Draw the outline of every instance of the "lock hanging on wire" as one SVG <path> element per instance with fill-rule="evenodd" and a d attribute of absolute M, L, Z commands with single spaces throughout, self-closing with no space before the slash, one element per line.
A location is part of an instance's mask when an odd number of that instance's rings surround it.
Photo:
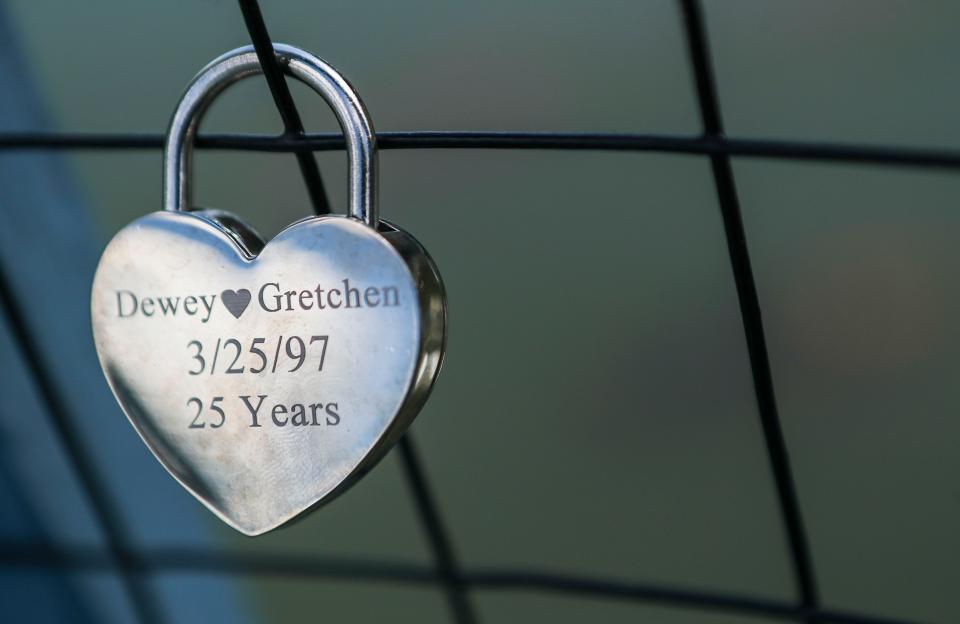
<path fill-rule="evenodd" d="M 206 66 L 191 82 L 171 119 L 164 151 L 164 209 L 142 216 L 116 234 L 103 253 L 95 277 L 91 300 L 94 340 L 107 381 L 134 428 L 165 468 L 189 491 L 229 525 L 251 536 L 274 529 L 340 494 L 371 468 L 403 434 L 427 399 L 441 366 L 446 340 L 446 296 L 438 270 L 423 246 L 401 228 L 381 220 L 378 213 L 376 135 L 359 95 L 337 71 L 311 53 L 277 43 L 274 54 L 284 72 L 308 85 L 330 104 L 343 130 L 349 160 L 347 214 L 308 217 L 291 224 L 267 243 L 245 221 L 227 210 L 192 210 L 190 188 L 191 150 L 200 120 L 212 101 L 232 83 L 262 71 L 252 46 L 231 51 Z"/>

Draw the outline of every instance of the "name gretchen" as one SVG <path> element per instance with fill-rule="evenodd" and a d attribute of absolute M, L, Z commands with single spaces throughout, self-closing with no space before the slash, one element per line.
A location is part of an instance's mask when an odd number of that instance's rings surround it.
<path fill-rule="evenodd" d="M 342 281 L 343 288 L 325 288 L 320 285 L 311 290 L 281 290 L 279 283 L 273 282 L 266 283 L 259 289 L 258 300 L 260 307 L 266 312 L 291 311 L 296 309 L 309 310 L 315 307 L 320 310 L 345 308 L 378 307 L 394 307 L 399 305 L 399 290 L 394 286 L 356 288 L 351 286 L 348 278 Z"/>

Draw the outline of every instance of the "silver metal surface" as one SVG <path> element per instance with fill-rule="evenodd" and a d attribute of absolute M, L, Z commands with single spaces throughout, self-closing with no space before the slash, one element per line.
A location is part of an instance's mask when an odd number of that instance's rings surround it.
<path fill-rule="evenodd" d="M 335 69 L 314 55 L 289 45 L 273 44 L 277 59 L 285 72 L 305 83 L 323 97 L 333 110 L 342 128 L 346 142 L 349 165 L 348 176 L 348 213 L 375 228 L 378 222 L 376 137 L 366 109 L 355 90 Z M 192 145 L 200 120 L 212 101 L 231 84 L 262 71 L 253 46 L 245 46 L 229 52 L 216 59 L 198 73 L 185 91 L 168 127 L 164 156 L 164 208 L 171 211 L 188 210 L 191 205 L 190 177 Z"/>
<path fill-rule="evenodd" d="M 374 208 L 373 135 L 358 98 L 335 72 L 316 58 L 283 45 L 287 66 L 330 99 L 349 96 L 334 106 L 351 140 L 351 216 L 310 217 L 291 225 L 266 244 L 238 218 L 223 211 L 185 212 L 188 188 L 178 180 L 187 173 L 184 140 L 192 137 L 199 115 L 215 93 L 252 70 L 257 57 L 248 51 L 231 52 L 203 70 L 186 93 L 191 104 L 178 107 L 167 146 L 166 210 L 148 214 L 122 229 L 106 247 L 95 275 L 91 303 L 94 337 L 100 361 L 112 390 L 138 433 L 167 470 L 186 488 L 227 523 L 247 535 L 257 535 L 277 527 L 342 492 L 377 461 L 403 433 L 425 401 L 440 368 L 445 344 L 446 304 L 442 282 L 431 259 L 415 239 L 392 224 L 378 223 Z"/>

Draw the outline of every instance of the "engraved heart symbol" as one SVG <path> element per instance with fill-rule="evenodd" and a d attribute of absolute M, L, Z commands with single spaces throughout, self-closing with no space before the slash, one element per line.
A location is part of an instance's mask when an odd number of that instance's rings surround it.
<path fill-rule="evenodd" d="M 265 245 L 240 220 L 219 213 L 164 211 L 145 215 L 119 232 L 104 251 L 94 281 L 91 302 L 95 344 L 106 377 L 126 415 L 153 454 L 183 486 L 228 524 L 250 536 L 269 531 L 339 494 L 375 464 L 406 429 L 426 399 L 442 360 L 446 309 L 440 278 L 428 256 L 410 235 L 381 222 L 381 233 L 355 219 L 336 216 L 312 217 L 293 224 Z M 212 313 L 217 295 L 242 325 Z M 246 285 L 249 290 L 221 290 L 224 283 Z"/>
<path fill-rule="evenodd" d="M 239 319 L 249 304 L 251 299 L 251 295 L 250 291 L 246 289 L 242 289 L 235 291 L 228 289 L 221 292 L 221 301 L 228 310 L 235 318 Z"/>

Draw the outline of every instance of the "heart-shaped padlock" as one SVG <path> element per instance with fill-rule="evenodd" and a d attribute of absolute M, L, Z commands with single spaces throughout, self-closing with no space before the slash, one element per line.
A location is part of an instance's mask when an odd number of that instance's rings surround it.
<path fill-rule="evenodd" d="M 122 229 L 109 243 L 100 261 L 91 291 L 93 332 L 100 361 L 113 392 L 136 430 L 160 462 L 182 485 L 228 524 L 249 536 L 267 532 L 340 493 L 377 462 L 406 429 L 423 404 L 438 373 L 445 346 L 446 301 L 439 273 L 423 247 L 405 231 L 379 220 L 376 207 L 376 144 L 368 114 L 355 91 L 334 69 L 315 56 L 287 45 L 273 46 L 283 70 L 316 90 L 332 107 L 344 132 L 349 160 L 349 214 L 305 218 L 287 227 L 267 244 L 238 217 L 220 210 L 190 211 L 189 168 L 191 146 L 200 117 L 216 95 L 237 80 L 262 70 L 251 47 L 231 51 L 204 68 L 188 87 L 171 121 L 165 149 L 165 210 L 146 215 Z"/>

